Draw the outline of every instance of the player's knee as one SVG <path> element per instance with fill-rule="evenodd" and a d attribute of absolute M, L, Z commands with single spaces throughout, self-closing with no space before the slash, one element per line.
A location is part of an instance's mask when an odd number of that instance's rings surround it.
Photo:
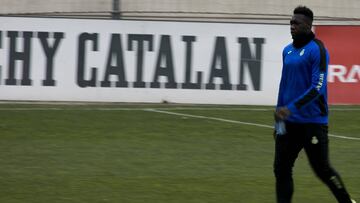
<path fill-rule="evenodd" d="M 290 167 L 290 169 L 286 168 L 275 167 L 273 173 L 274 171 L 274 174 L 277 180 L 278 179 L 288 179 L 292 177 L 292 171 Z"/>
<path fill-rule="evenodd" d="M 330 178 L 331 177 L 335 175 L 336 173 L 327 163 L 326 165 L 315 167 L 314 168 L 315 173 L 322 181 L 327 182 Z"/>

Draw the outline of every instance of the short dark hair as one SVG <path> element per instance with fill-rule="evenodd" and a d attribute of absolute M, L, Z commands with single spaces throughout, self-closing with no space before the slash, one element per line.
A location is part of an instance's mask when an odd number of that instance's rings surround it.
<path fill-rule="evenodd" d="M 293 14 L 301 14 L 309 18 L 309 19 L 311 23 L 312 24 L 314 16 L 312 10 L 305 6 L 299 6 L 295 8 L 293 12 Z"/>

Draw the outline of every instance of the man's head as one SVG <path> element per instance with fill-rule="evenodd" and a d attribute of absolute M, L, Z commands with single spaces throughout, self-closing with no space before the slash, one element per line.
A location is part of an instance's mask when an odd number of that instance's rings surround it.
<path fill-rule="evenodd" d="M 290 20 L 291 30 L 291 34 L 293 39 L 297 39 L 302 37 L 311 32 L 312 23 L 313 21 L 313 12 L 308 8 L 304 6 L 299 6 L 294 9 L 292 19 Z"/>

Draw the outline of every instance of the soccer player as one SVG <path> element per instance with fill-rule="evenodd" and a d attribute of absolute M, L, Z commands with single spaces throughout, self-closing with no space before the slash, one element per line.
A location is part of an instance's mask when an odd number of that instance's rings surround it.
<path fill-rule="evenodd" d="M 290 22 L 293 42 L 285 47 L 282 54 L 283 64 L 282 75 L 279 90 L 278 101 L 275 113 L 275 141 L 276 139 L 275 152 L 274 171 L 276 179 L 276 187 L 277 203 L 290 203 L 293 195 L 293 188 L 292 169 L 299 152 L 304 148 L 310 163 L 317 176 L 328 186 L 339 203 L 354 203 L 355 201 L 351 199 L 338 173 L 330 166 L 328 155 L 328 117 L 327 94 L 327 73 L 329 57 L 328 53 L 322 42 L 316 38 L 311 29 L 313 20 L 313 12 L 308 8 L 304 6 L 299 6 L 294 9 L 292 18 Z"/>

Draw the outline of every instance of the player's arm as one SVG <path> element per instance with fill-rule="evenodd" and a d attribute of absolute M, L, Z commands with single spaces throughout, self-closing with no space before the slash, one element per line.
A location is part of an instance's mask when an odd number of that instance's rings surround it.
<path fill-rule="evenodd" d="M 311 52 L 310 59 L 312 62 L 312 79 L 311 86 L 299 97 L 293 101 L 285 107 L 283 107 L 289 109 L 289 113 L 297 113 L 302 109 L 322 95 L 326 90 L 326 86 L 327 78 L 326 80 L 327 74 L 327 63 L 328 63 L 326 51 L 324 47 L 320 41 L 317 41 L 319 49 L 317 50 L 313 50 L 313 54 Z"/>
<path fill-rule="evenodd" d="M 287 52 L 285 48 L 282 53 L 282 58 L 283 66 L 280 83 L 279 86 L 278 98 L 276 108 L 274 115 L 275 121 L 282 120 L 284 120 L 285 117 L 282 116 L 284 112 L 284 110 L 286 111 L 284 107 L 285 104 L 284 104 L 282 99 L 283 89 L 285 85 L 285 81 L 284 76 L 285 75 L 284 70 L 284 63 L 285 57 Z"/>
<path fill-rule="evenodd" d="M 282 72 L 279 86 L 277 103 L 276 108 L 280 107 L 284 105 L 282 102 L 282 94 L 285 83 L 285 79 L 283 78 L 285 74 L 284 73 L 284 62 L 286 50 L 285 48 L 282 53 Z"/>

